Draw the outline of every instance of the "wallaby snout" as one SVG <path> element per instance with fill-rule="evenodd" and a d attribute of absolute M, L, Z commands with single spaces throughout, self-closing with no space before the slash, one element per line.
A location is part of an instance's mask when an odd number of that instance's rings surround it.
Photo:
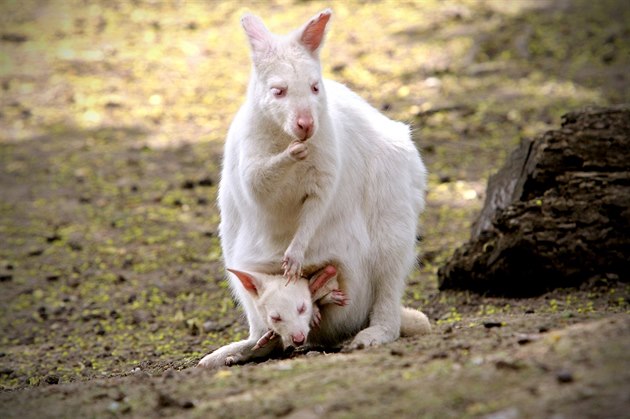
<path fill-rule="evenodd" d="M 303 332 L 299 332 L 299 333 L 291 335 L 291 339 L 294 345 L 299 347 L 299 346 L 303 345 L 306 339 L 306 338 Z"/>
<path fill-rule="evenodd" d="M 306 140 L 312 136 L 314 131 L 314 121 L 312 115 L 307 112 L 297 114 L 296 123 L 294 129 L 295 129 L 295 133 L 302 141 Z"/>

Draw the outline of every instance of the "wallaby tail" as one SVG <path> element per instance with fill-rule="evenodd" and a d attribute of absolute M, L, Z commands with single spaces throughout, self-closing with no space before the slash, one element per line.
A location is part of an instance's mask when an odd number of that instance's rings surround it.
<path fill-rule="evenodd" d="M 431 329 L 430 323 L 426 315 L 422 312 L 418 310 L 406 307 L 401 307 L 401 336 L 406 337 L 430 333 Z"/>

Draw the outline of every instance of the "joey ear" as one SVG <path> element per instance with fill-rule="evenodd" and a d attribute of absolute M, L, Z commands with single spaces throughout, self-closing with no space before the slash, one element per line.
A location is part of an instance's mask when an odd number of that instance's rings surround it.
<path fill-rule="evenodd" d="M 228 268 L 227 270 L 235 275 L 240 281 L 246 290 L 255 296 L 258 296 L 258 291 L 260 284 L 257 278 L 253 275 L 249 273 Z"/>
<path fill-rule="evenodd" d="M 332 14 L 332 10 L 328 8 L 324 10 L 310 20 L 301 31 L 299 42 L 303 45 L 313 54 L 317 54 L 319 49 L 322 44 L 326 30 L 326 26 Z"/>
<path fill-rule="evenodd" d="M 248 38 L 254 58 L 264 54 L 272 48 L 273 36 L 269 30 L 266 27 L 260 18 L 252 14 L 246 13 L 241 19 L 241 23 Z"/>
<path fill-rule="evenodd" d="M 312 295 L 313 295 L 329 282 L 333 278 L 337 276 L 337 271 L 335 267 L 330 264 L 316 274 L 309 281 L 309 289 Z"/>

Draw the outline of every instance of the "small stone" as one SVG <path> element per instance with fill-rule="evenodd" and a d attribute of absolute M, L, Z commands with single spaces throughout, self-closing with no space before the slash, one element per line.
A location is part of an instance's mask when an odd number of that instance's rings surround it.
<path fill-rule="evenodd" d="M 58 376 L 52 374 L 45 377 L 45 382 L 48 384 L 53 385 L 58 384 L 60 380 Z"/>
<path fill-rule="evenodd" d="M 213 186 L 215 182 L 214 181 L 212 178 L 208 177 L 204 177 L 198 181 L 198 185 L 204 187 L 209 187 Z"/>
<path fill-rule="evenodd" d="M 511 407 L 483 416 L 483 419 L 517 419 L 521 416 L 518 409 L 514 407 Z"/>
<path fill-rule="evenodd" d="M 114 414 L 121 413 L 127 413 L 131 411 L 131 407 L 129 404 L 116 401 L 112 401 L 109 405 L 108 407 L 108 411 Z"/>
<path fill-rule="evenodd" d="M 204 332 L 206 333 L 219 330 L 218 329 L 218 325 L 217 322 L 216 322 L 209 320 L 205 322 L 204 322 L 202 327 Z"/>
<path fill-rule="evenodd" d="M 61 240 L 61 238 L 57 233 L 53 233 L 46 236 L 46 239 L 47 243 L 53 243 L 53 242 Z"/>
<path fill-rule="evenodd" d="M 520 334 L 518 335 L 517 336 L 517 343 L 520 345 L 525 345 L 539 339 L 539 336 L 535 335 L 525 334 Z"/>
<path fill-rule="evenodd" d="M 47 310 L 45 306 L 40 306 L 37 311 L 38 315 L 39 316 L 41 320 L 46 320 L 48 319 L 48 315 Z"/>
<path fill-rule="evenodd" d="M 523 365 L 517 362 L 505 360 L 500 360 L 495 363 L 495 367 L 498 369 L 510 370 L 515 371 L 519 370 L 523 368 Z"/>
<path fill-rule="evenodd" d="M 337 64 L 332 67 L 332 72 L 335 73 L 340 73 L 348 66 L 345 64 Z"/>
<path fill-rule="evenodd" d="M 162 374 L 163 379 L 171 379 L 175 377 L 175 370 L 171 368 L 169 368 Z"/>
<path fill-rule="evenodd" d="M 42 255 L 44 253 L 44 249 L 42 248 L 34 248 L 30 250 L 29 249 L 28 256 L 32 257 Z"/>
<path fill-rule="evenodd" d="M 444 359 L 448 358 L 448 353 L 443 351 L 439 351 L 432 354 L 431 353 L 431 358 L 434 359 Z"/>
<path fill-rule="evenodd" d="M 3 33 L 1 36 L 1 40 L 6 42 L 15 43 L 21 43 L 25 42 L 29 40 L 29 37 L 25 35 L 16 33 Z"/>
<path fill-rule="evenodd" d="M 404 356 L 404 352 L 401 350 L 396 348 L 392 348 L 390 351 L 390 353 L 392 356 L 396 356 L 400 357 Z"/>
<path fill-rule="evenodd" d="M 195 407 L 195 406 L 194 402 L 190 400 L 187 400 L 181 403 L 181 407 L 184 409 L 190 409 Z"/>
<path fill-rule="evenodd" d="M 72 239 L 67 242 L 67 243 L 71 250 L 76 251 L 81 251 L 83 248 L 82 244 L 76 240 L 74 239 Z"/>
<path fill-rule="evenodd" d="M 445 174 L 441 174 L 440 176 L 439 174 L 439 182 L 442 183 L 448 183 L 452 181 L 452 180 L 451 176 Z"/>
<path fill-rule="evenodd" d="M 184 189 L 194 189 L 195 185 L 195 182 L 192 180 L 186 180 L 182 183 L 181 188 Z"/>
<path fill-rule="evenodd" d="M 177 406 L 180 404 L 173 397 L 167 394 L 163 393 L 159 392 L 161 393 L 158 393 L 157 402 L 157 406 L 160 408 Z"/>
<path fill-rule="evenodd" d="M 112 395 L 112 399 L 115 401 L 119 402 L 123 401 L 126 397 L 126 394 L 123 392 L 119 390 L 118 390 Z"/>
<path fill-rule="evenodd" d="M 484 327 L 488 329 L 494 328 L 498 328 L 503 326 L 504 325 L 500 322 L 488 321 L 483 323 Z"/>
<path fill-rule="evenodd" d="M 559 383 L 565 384 L 568 383 L 572 383 L 574 380 L 573 374 L 569 371 L 565 370 L 562 370 L 558 372 L 557 371 L 556 378 Z"/>

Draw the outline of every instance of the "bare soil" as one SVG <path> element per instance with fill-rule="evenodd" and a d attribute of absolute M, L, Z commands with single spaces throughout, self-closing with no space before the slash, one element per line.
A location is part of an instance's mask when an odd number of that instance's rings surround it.
<path fill-rule="evenodd" d="M 192 368 L 205 353 L 246 335 L 246 326 L 223 281 L 215 201 L 223 141 L 230 119 L 242 100 L 249 70 L 246 43 L 237 20 L 246 8 L 234 2 L 143 3 L 58 1 L 3 2 L 0 9 L 0 417 L 384 417 L 628 417 L 630 379 L 629 284 L 620 276 L 594 277 L 578 289 L 560 289 L 529 299 L 506 299 L 437 289 L 436 270 L 469 235 L 469 228 L 481 206 L 487 178 L 522 138 L 559 125 L 560 115 L 583 106 L 630 102 L 627 71 L 630 66 L 628 12 L 625 2 L 468 1 L 403 3 L 346 2 L 332 4 L 335 16 L 323 56 L 325 75 L 346 83 L 389 116 L 410 122 L 430 172 L 430 188 L 418 252 L 422 265 L 410 275 L 404 304 L 423 309 L 434 323 L 434 333 L 352 353 L 329 351 L 287 354 L 284 358 L 210 371 Z M 278 32 L 296 26 L 328 4 L 273 2 L 251 6 Z"/>

